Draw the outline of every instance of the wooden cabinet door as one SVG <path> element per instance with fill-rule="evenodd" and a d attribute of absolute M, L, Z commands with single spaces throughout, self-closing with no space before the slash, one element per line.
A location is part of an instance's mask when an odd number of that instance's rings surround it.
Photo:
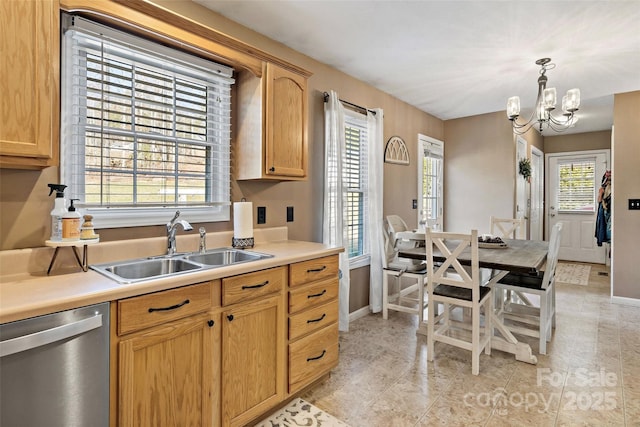
<path fill-rule="evenodd" d="M 8 0 L 0 0 L 0 50 L 2 57 L 0 64 L 0 166 L 21 168 L 26 167 L 44 167 L 57 164 L 59 133 L 59 57 L 60 31 L 59 0 L 22 1 Z"/>
<path fill-rule="evenodd" d="M 284 398 L 285 364 L 284 321 L 283 300 L 280 294 L 250 303 L 244 303 L 224 311 L 221 321 L 222 327 L 222 426 L 237 426 L 244 425 L 249 421 L 279 403 Z"/>
<path fill-rule="evenodd" d="M 265 147 L 265 164 L 266 174 L 270 175 L 302 178 L 307 176 L 307 83 L 304 77 L 269 63 L 266 67 L 266 83 L 265 106 L 266 124 Z"/>
<path fill-rule="evenodd" d="M 218 425 L 212 413 L 212 398 L 219 395 L 215 392 L 214 364 L 213 343 L 214 332 L 219 326 L 209 314 L 201 314 L 150 329 L 122 340 L 119 344 L 119 427 L 155 426 L 205 426 Z"/>

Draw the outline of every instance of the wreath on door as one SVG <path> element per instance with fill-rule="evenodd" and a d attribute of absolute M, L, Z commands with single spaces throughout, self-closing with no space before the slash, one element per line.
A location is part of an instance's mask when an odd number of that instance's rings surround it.
<path fill-rule="evenodd" d="M 529 159 L 528 158 L 524 158 L 519 161 L 519 174 L 521 175 L 528 181 L 531 176 L 531 164 Z"/>

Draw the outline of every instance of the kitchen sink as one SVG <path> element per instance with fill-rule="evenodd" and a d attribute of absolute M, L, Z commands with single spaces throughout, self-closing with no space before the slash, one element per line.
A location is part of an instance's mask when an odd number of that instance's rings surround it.
<path fill-rule="evenodd" d="M 91 266 L 93 269 L 105 275 L 122 283 L 131 283 L 137 281 L 166 276 L 203 269 L 203 266 L 178 258 L 160 258 L 156 259 L 143 259 Z"/>
<path fill-rule="evenodd" d="M 200 252 L 176 254 L 171 256 L 168 255 L 93 265 L 90 268 L 120 283 L 125 284 L 197 271 L 238 264 L 272 257 L 272 255 L 265 254 L 232 248 L 219 248 L 200 253 Z"/>
<path fill-rule="evenodd" d="M 263 254 L 241 250 L 233 249 L 219 249 L 205 252 L 186 255 L 184 259 L 209 266 L 223 266 L 263 259 L 271 256 Z"/>

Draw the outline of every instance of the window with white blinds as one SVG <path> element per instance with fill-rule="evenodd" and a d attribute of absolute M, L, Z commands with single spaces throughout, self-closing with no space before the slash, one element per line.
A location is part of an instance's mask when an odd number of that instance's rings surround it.
<path fill-rule="evenodd" d="M 346 153 L 343 170 L 343 180 L 347 198 L 345 207 L 347 214 L 347 252 L 350 258 L 357 257 L 366 254 L 365 227 L 367 214 L 366 209 L 368 197 L 368 175 L 368 158 L 367 153 L 368 141 L 367 122 L 365 116 L 348 110 L 345 114 L 345 149 Z"/>
<path fill-rule="evenodd" d="M 565 212 L 595 212 L 596 202 L 595 159 L 592 160 L 587 159 L 580 161 L 558 162 L 558 198 L 557 205 L 559 210 Z"/>
<path fill-rule="evenodd" d="M 146 225 L 166 223 L 177 209 L 190 221 L 229 221 L 230 189 L 230 138 L 232 69 L 81 18 L 64 15 L 63 30 L 61 175 L 69 197 L 79 199 L 77 206 L 94 215 L 96 227 L 102 228 L 126 225 Z"/>
<path fill-rule="evenodd" d="M 429 227 L 435 230 L 442 231 L 443 201 L 443 164 L 444 144 L 440 141 L 427 137 L 423 135 L 419 135 L 419 154 L 418 173 L 420 197 L 419 204 L 418 222 L 421 227 Z"/>

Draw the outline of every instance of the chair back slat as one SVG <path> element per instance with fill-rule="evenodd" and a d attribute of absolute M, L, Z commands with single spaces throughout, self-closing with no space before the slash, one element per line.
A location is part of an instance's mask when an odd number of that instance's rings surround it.
<path fill-rule="evenodd" d="M 491 227 L 491 234 L 502 238 L 511 239 L 525 239 L 525 218 L 519 218 L 514 219 L 510 218 L 500 218 L 492 216 L 490 217 Z"/>
<path fill-rule="evenodd" d="M 555 274 L 558 261 L 558 257 L 562 227 L 562 223 L 559 222 L 553 227 L 550 238 L 549 245 L 549 249 L 547 257 L 546 265 L 541 286 L 545 290 L 555 279 Z"/>

